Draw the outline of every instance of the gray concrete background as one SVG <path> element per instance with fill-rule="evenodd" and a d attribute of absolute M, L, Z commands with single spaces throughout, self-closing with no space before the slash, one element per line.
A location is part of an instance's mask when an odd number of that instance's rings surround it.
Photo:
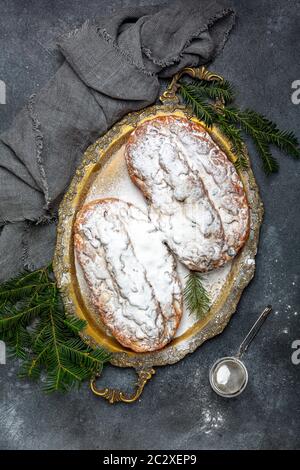
<path fill-rule="evenodd" d="M 16 379 L 17 366 L 12 362 L 0 367 L 0 449 L 267 449 L 287 449 L 300 447 L 300 367 L 291 363 L 292 341 L 300 338 L 299 259 L 299 164 L 288 157 L 280 156 L 281 167 L 278 175 L 266 178 L 255 153 L 250 145 L 254 169 L 266 210 L 262 231 L 255 278 L 244 293 L 236 314 L 223 334 L 207 343 L 191 356 L 175 365 L 158 369 L 155 377 L 147 386 L 141 400 L 133 406 L 121 405 L 112 406 L 92 396 L 87 387 L 67 395 L 44 396 L 37 385 Z M 266 114 L 285 128 L 296 130 L 299 139 L 300 106 L 291 103 L 291 83 L 300 77 L 300 2 L 293 0 L 233 0 L 238 16 L 237 24 L 222 55 L 215 62 L 212 68 L 226 77 L 235 85 L 240 106 L 248 106 Z M 0 132 L 8 127 L 16 113 L 26 101 L 32 92 L 46 83 L 62 60 L 55 50 L 55 37 L 96 15 L 110 14 L 129 4 L 154 4 L 160 1 L 51 0 L 0 0 L 0 78 L 7 83 L 7 104 L 0 106 Z M 259 312 L 268 302 L 273 304 L 274 312 L 244 358 L 250 373 L 249 385 L 241 397 L 230 400 L 221 399 L 211 391 L 208 382 L 208 367 L 220 356 L 233 353 Z M 104 383 L 129 387 L 133 379 L 132 373 L 108 367 L 103 376 Z"/>

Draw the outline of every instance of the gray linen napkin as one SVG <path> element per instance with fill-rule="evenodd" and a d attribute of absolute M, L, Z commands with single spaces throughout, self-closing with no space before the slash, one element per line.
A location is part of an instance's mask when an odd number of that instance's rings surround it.
<path fill-rule="evenodd" d="M 17 115 L 12 127 L 0 137 L 0 282 L 25 269 L 35 269 L 51 261 L 55 243 L 55 221 L 58 205 L 86 148 L 118 120 L 128 112 L 140 109 L 155 102 L 159 93 L 160 83 L 159 79 L 169 77 L 186 65 L 195 66 L 211 61 L 222 48 L 234 23 L 234 14 L 225 1 L 203 0 L 182 0 L 173 2 L 161 9 L 153 7 L 128 8 L 111 17 L 99 18 L 92 22 L 87 22 L 80 28 L 61 38 L 58 45 L 65 59 L 64 63 L 46 86 L 35 96 L 31 97 L 27 106 Z"/>

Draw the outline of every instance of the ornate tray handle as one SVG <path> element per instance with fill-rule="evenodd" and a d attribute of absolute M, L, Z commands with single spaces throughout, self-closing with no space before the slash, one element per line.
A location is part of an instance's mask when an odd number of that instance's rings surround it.
<path fill-rule="evenodd" d="M 176 74 L 175 74 L 167 88 L 164 92 L 160 97 L 160 101 L 164 104 L 171 103 L 179 103 L 179 99 L 176 92 L 180 86 L 178 82 L 180 78 L 184 75 L 188 75 L 195 78 L 207 81 L 224 81 L 223 77 L 206 69 L 204 66 L 202 66 L 197 68 L 189 67 L 184 68 Z"/>
<path fill-rule="evenodd" d="M 90 385 L 92 392 L 96 395 L 104 398 L 109 401 L 110 404 L 119 403 L 117 402 L 131 403 L 135 402 L 141 395 L 146 384 L 151 378 L 155 374 L 155 370 L 152 368 L 146 370 L 144 369 L 136 370 L 138 377 L 136 384 L 136 389 L 133 393 L 128 395 L 117 389 L 107 388 L 102 389 L 98 389 L 96 384 L 97 376 L 91 379 Z"/>

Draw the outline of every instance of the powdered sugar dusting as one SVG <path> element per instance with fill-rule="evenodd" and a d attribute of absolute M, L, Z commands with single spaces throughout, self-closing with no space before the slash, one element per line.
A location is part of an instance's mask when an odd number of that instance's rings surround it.
<path fill-rule="evenodd" d="M 247 238 L 249 227 L 249 212 L 247 200 L 242 183 L 233 165 L 212 139 L 205 129 L 185 119 L 172 116 L 153 118 L 138 126 L 131 135 L 126 146 L 125 154 L 129 170 L 133 180 L 151 203 L 150 208 L 151 217 L 163 233 L 165 241 L 176 255 L 188 268 L 200 271 L 208 271 L 220 266 L 234 257 Z"/>
<path fill-rule="evenodd" d="M 85 201 L 87 203 L 100 198 L 115 197 L 134 204 L 143 210 L 147 212 L 147 204 L 141 192 L 132 182 L 128 174 L 126 163 L 124 157 L 124 144 L 114 153 L 97 174 L 87 194 Z M 231 270 L 232 262 L 229 261 L 221 268 L 212 271 L 208 273 L 203 274 L 203 282 L 210 295 L 212 302 L 216 301 L 225 282 Z M 194 315 L 191 315 L 183 304 L 183 312 L 181 321 L 176 333 L 176 337 L 180 336 L 193 326 L 197 319 Z M 79 265 L 76 261 L 77 276 L 81 291 L 85 302 L 89 309 L 93 310 L 94 308 L 89 299 L 89 291 Z M 177 267 L 178 274 L 182 286 L 184 286 L 189 271 L 182 263 L 178 262 Z"/>
<path fill-rule="evenodd" d="M 179 323 L 182 311 L 181 307 L 182 301 L 181 288 L 176 272 L 174 259 L 161 239 L 161 234 L 150 221 L 147 214 L 131 204 L 115 199 L 102 199 L 84 206 L 77 216 L 74 235 L 76 254 L 92 294 L 92 302 L 98 310 L 103 321 L 109 328 L 120 343 L 138 352 L 149 351 L 161 348 L 172 339 Z"/>

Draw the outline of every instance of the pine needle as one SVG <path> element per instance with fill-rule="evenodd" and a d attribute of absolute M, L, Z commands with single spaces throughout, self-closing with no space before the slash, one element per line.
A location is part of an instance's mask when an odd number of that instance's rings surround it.
<path fill-rule="evenodd" d="M 210 306 L 210 299 L 208 294 L 202 282 L 202 278 L 200 274 L 196 272 L 192 271 L 186 277 L 187 280 L 183 292 L 184 300 L 190 313 L 196 315 L 198 319 L 202 319 L 206 314 L 209 310 Z"/>

